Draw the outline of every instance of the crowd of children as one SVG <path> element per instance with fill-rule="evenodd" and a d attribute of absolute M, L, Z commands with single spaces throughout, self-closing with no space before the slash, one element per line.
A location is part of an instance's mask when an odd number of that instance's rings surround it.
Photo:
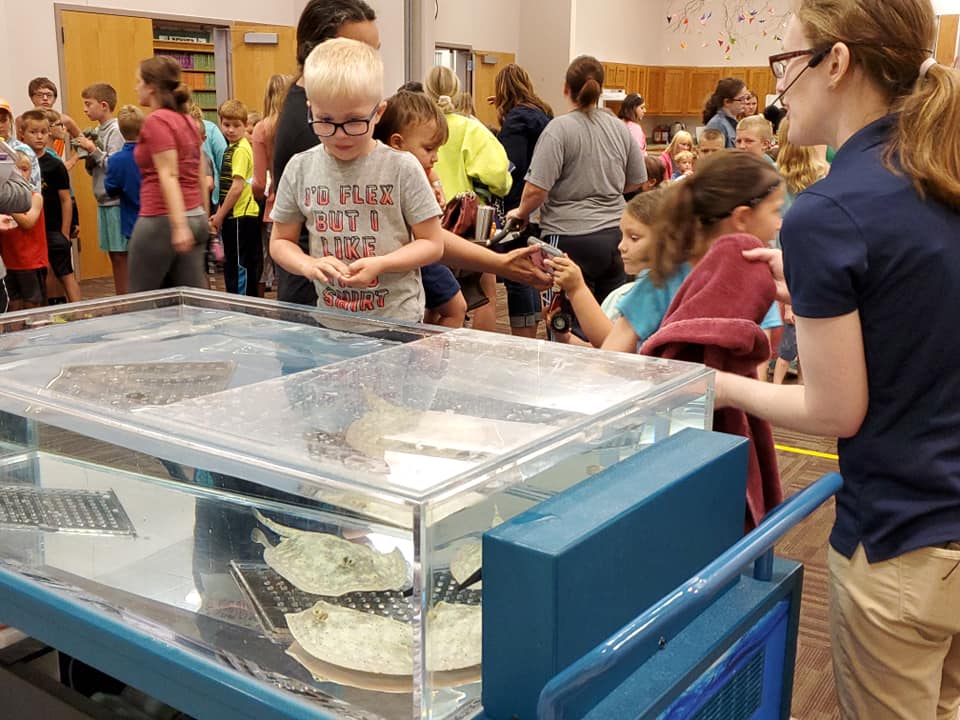
<path fill-rule="evenodd" d="M 523 69 L 512 65 L 498 77 L 498 113 L 539 123 L 528 144 L 507 162 L 503 145 L 463 109 L 470 105 L 451 73 L 432 72 L 426 85 L 411 84 L 384 101 L 379 56 L 354 39 L 314 47 L 299 82 L 310 101 L 307 122 L 320 142 L 309 152 L 295 156 L 285 182 L 272 182 L 273 152 L 285 99 L 295 78 L 275 75 L 266 88 L 263 115 L 232 99 L 220 104 L 217 124 L 206 119 L 197 105 L 186 106 L 202 146 L 196 175 L 208 214 L 208 263 L 221 262 L 227 292 L 257 296 L 274 284 L 273 264 L 314 281 L 320 305 L 335 310 L 395 317 L 460 328 L 467 321 L 468 305 L 456 276 L 442 258 L 445 234 L 438 226 L 446 201 L 467 187 L 479 186 L 489 200 L 507 194 L 517 203 L 525 180 L 514 168 L 528 165 L 538 137 L 553 113 L 536 95 Z M 721 81 L 710 105 L 716 117 L 696 138 L 680 129 L 663 152 L 648 152 L 640 123 L 645 107 L 641 96 L 631 95 L 619 115 L 644 153 L 646 180 L 632 193 L 621 221 L 620 259 L 630 281 L 605 297 L 596 297 L 586 284 L 581 270 L 567 255 L 546 262 L 547 282 L 567 296 L 574 312 L 576 333 L 555 333 L 555 340 L 634 352 L 657 328 L 675 293 L 713 238 L 731 232 L 748 232 L 767 245 L 776 241 L 781 194 L 779 168 L 787 179 L 788 198 L 825 173 L 826 165 L 807 149 L 788 149 L 776 166 L 778 145 L 771 123 L 756 111 L 756 97 L 738 80 Z M 39 184 L 37 207 L 8 219 L 0 233 L 0 248 L 9 271 L 10 307 L 37 307 L 61 292 L 70 302 L 80 299 L 71 241 L 77 234 L 77 211 L 68 170 L 80 160 L 92 177 L 99 247 L 110 255 L 116 293 L 126 293 L 131 272 L 127 253 L 141 209 L 141 170 L 135 150 L 142 145 L 143 110 L 130 104 L 117 109 L 117 90 L 103 82 L 82 89 L 83 113 L 96 127 L 83 132 L 73 119 L 52 109 L 59 92 L 48 78 L 35 78 L 27 90 L 35 106 L 15 119 L 9 105 L 0 100 L 0 133 L 20 152 L 23 171 Z M 774 306 L 760 322 L 770 339 L 786 318 L 773 379 L 780 383 L 797 355 L 791 308 Z M 733 202 L 730 208 L 697 210 L 701 189 L 707 187 L 712 201 Z M 533 335 L 541 318 L 537 304 L 516 332 Z M 767 195 L 750 194 L 759 176 L 766 182 Z M 464 155 L 465 133 L 476 135 L 471 152 Z M 460 180 L 442 183 L 439 170 Z M 305 226 L 310 243 L 296 242 Z M 471 311 L 475 326 L 490 326 Z M 151 282 L 161 286 L 171 280 L 170 274 Z M 179 84 L 178 68 L 172 68 L 170 81 Z M 409 156 L 420 172 L 411 178 Z M 771 221 L 759 228 L 754 215 Z M 757 370 L 766 379 L 766 361 Z"/>

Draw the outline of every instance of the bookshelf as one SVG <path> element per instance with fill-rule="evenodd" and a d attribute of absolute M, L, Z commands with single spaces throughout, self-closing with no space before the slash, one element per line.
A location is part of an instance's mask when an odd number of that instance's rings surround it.
<path fill-rule="evenodd" d="M 217 72 L 217 55 L 214 40 L 214 29 L 210 27 L 154 21 L 153 32 L 153 40 L 154 54 L 170 56 L 178 62 L 183 70 L 183 82 L 192 90 L 194 100 L 201 108 L 206 119 L 217 122 L 218 90 L 221 84 Z"/>

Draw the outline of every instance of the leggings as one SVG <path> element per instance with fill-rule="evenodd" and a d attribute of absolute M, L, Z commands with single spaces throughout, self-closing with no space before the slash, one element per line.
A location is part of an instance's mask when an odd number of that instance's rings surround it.
<path fill-rule="evenodd" d="M 128 246 L 128 291 L 135 292 L 181 286 L 209 288 L 204 269 L 204 255 L 208 233 L 208 219 L 204 214 L 187 216 L 187 221 L 195 239 L 195 246 L 187 253 L 177 253 L 171 244 L 172 233 L 168 215 L 137 218 Z"/>

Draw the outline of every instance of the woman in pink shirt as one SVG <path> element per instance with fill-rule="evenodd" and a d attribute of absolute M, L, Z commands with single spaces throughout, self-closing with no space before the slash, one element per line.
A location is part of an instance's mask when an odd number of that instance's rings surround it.
<path fill-rule="evenodd" d="M 631 134 L 637 142 L 641 152 L 645 154 L 647 145 L 646 137 L 640 123 L 646 112 L 645 102 L 642 96 L 636 93 L 632 93 L 627 95 L 621 105 L 618 116 L 626 125 Z"/>
<path fill-rule="evenodd" d="M 129 289 L 133 292 L 177 286 L 208 287 L 203 262 L 207 239 L 209 210 L 199 182 L 201 149 L 201 140 L 196 124 L 187 112 L 191 91 L 182 83 L 180 66 L 171 57 L 157 56 L 141 61 L 136 86 L 140 104 L 153 110 L 144 122 L 134 155 L 142 176 L 140 210 L 128 247 Z"/>

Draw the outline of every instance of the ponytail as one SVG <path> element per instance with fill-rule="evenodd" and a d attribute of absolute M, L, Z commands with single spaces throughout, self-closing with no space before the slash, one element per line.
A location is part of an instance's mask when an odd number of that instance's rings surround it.
<path fill-rule="evenodd" d="M 928 195 L 960 212 L 960 137 L 943 127 L 943 119 L 960 117 L 960 71 L 945 65 L 933 65 L 918 81 L 914 91 L 902 99 L 897 131 L 884 156 L 886 165 L 896 172 L 896 164 L 909 176 L 921 197 Z"/>
<path fill-rule="evenodd" d="M 573 60 L 567 70 L 565 80 L 571 99 L 581 111 L 589 110 L 596 106 L 601 94 L 604 77 L 604 70 L 602 64 L 592 56 L 582 55 Z"/>
<path fill-rule="evenodd" d="M 460 94 L 460 83 L 458 77 L 451 69 L 444 66 L 434 66 L 428 73 L 424 85 L 425 92 L 437 105 L 445 115 L 458 112 L 453 100 Z"/>
<path fill-rule="evenodd" d="M 743 205 L 753 206 L 782 184 L 778 170 L 764 158 L 746 152 L 730 150 L 714 153 L 701 159 L 694 174 L 668 187 L 664 192 L 664 199 L 654 223 L 653 232 L 654 238 L 650 276 L 655 285 L 661 286 L 674 274 L 684 262 L 695 262 L 705 255 L 712 240 L 711 230 L 716 223 L 731 215 L 736 208 Z"/>
<path fill-rule="evenodd" d="M 706 101 L 702 115 L 702 121 L 705 124 L 724 107 L 724 101 L 735 99 L 746 86 L 744 82 L 738 78 L 728 77 L 720 80 L 711 96 Z"/>

